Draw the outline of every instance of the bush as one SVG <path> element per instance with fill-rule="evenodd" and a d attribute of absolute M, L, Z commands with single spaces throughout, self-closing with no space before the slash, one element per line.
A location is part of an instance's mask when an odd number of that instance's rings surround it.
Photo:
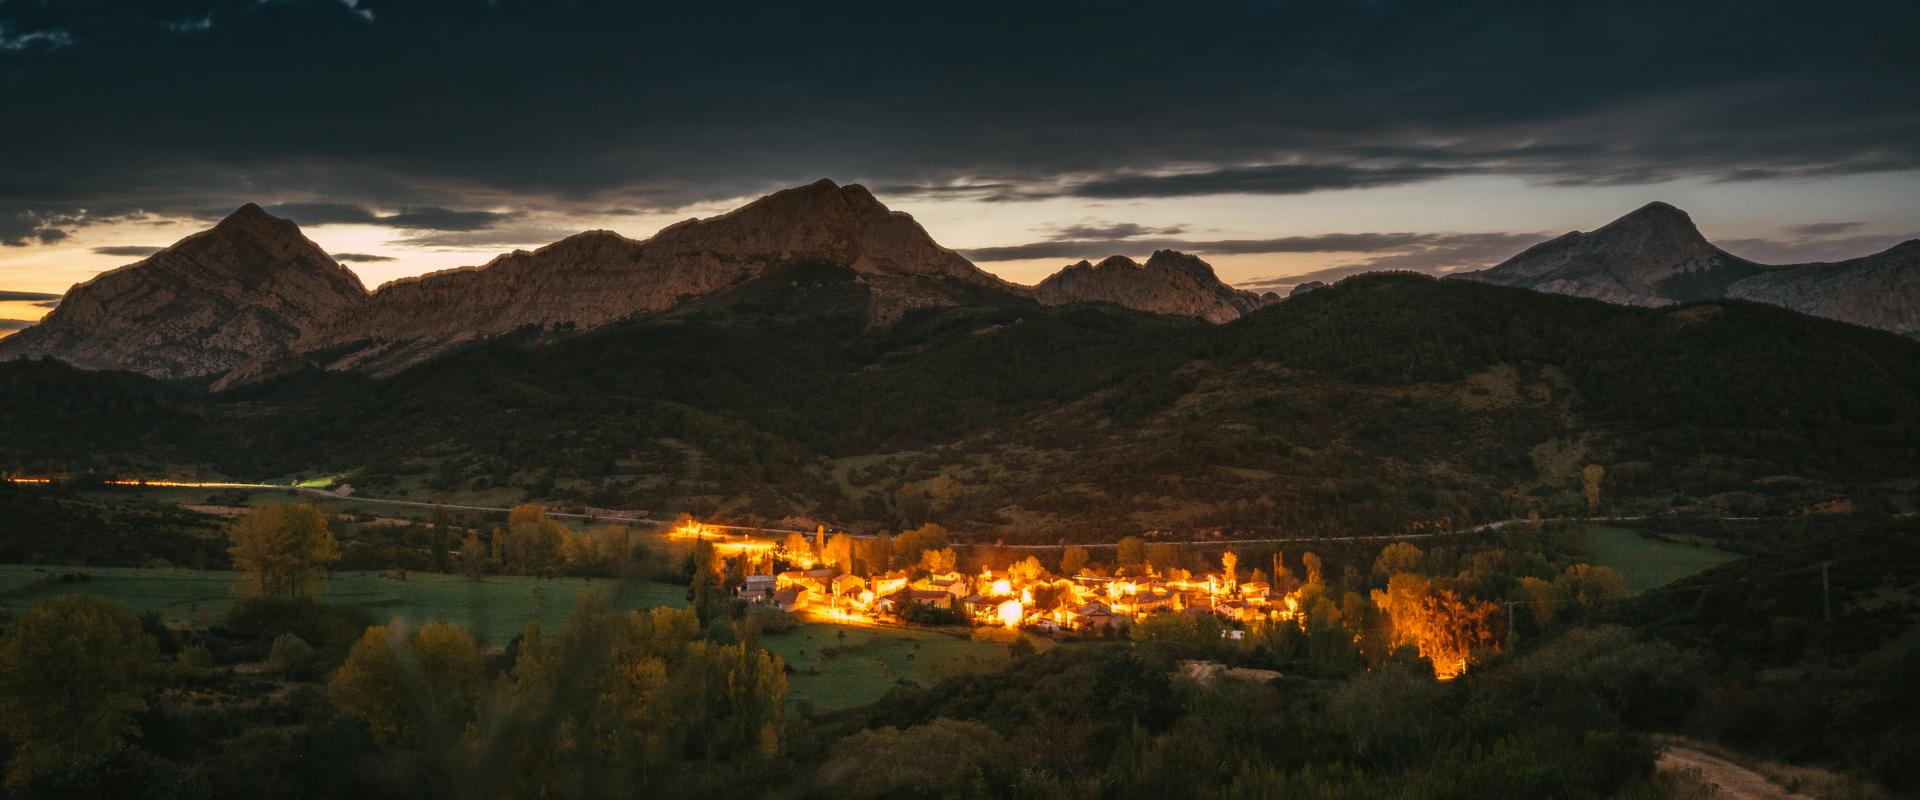
<path fill-rule="evenodd" d="M 996 731 L 980 723 L 941 718 L 924 725 L 903 729 L 882 728 L 860 732 L 837 742 L 830 759 L 819 769 L 818 780 L 836 795 L 855 798 L 939 796 L 950 793 L 976 795 L 989 785 L 988 773 L 1009 761 L 1008 743 Z"/>
<path fill-rule="evenodd" d="M 798 628 L 799 622 L 798 617 L 790 612 L 766 606 L 755 606 L 748 616 L 748 623 L 762 633 L 773 635 L 787 634 Z"/>
<path fill-rule="evenodd" d="M 1616 625 L 1576 629 L 1498 671 L 1492 679 L 1498 687 L 1520 697 L 1546 702 L 1568 700 L 1578 691 L 1606 705 L 1625 722 L 1638 726 L 1669 724 L 1685 717 L 1696 706 L 1704 691 L 1705 667 L 1698 655 L 1664 642 L 1642 640 L 1631 630 Z"/>
<path fill-rule="evenodd" d="M 290 633 L 309 643 L 324 647 L 344 649 L 352 645 L 372 623 L 369 615 L 361 609 L 327 605 L 311 599 L 279 600 L 254 598 L 238 602 L 229 612 L 225 621 L 228 628 L 241 635 L 266 638 Z"/>
<path fill-rule="evenodd" d="M 303 639 L 292 633 L 284 633 L 274 638 L 268 658 L 269 664 L 276 670 L 303 677 L 308 675 L 317 660 L 315 649 Z"/>
<path fill-rule="evenodd" d="M 177 664 L 182 668 L 190 670 L 197 670 L 208 669 L 214 666 L 214 661 L 210 651 L 204 644 L 193 644 L 180 649 L 176 657 Z"/>
<path fill-rule="evenodd" d="M 949 626 L 965 624 L 967 620 L 959 611 L 949 608 L 928 605 L 912 602 L 906 602 L 900 606 L 899 616 L 902 621 L 914 624 L 930 626 Z"/>

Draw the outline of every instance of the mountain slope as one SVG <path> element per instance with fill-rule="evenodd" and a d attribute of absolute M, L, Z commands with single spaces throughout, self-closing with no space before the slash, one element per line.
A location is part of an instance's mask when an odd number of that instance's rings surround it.
<path fill-rule="evenodd" d="M 1910 335 L 1920 334 L 1920 241 L 1909 241 L 1883 252 L 1843 262 L 1775 266 L 1761 265 L 1732 255 L 1707 242 L 1683 211 L 1656 201 L 1590 233 L 1574 232 L 1535 246 L 1490 269 L 1454 277 L 1630 305 L 1660 306 L 1706 299 L 1735 298 L 1767 303 L 1822 317 Z"/>
<path fill-rule="evenodd" d="M 1781 513 L 1839 495 L 1871 508 L 1892 478 L 1909 478 L 1920 443 L 1920 342 L 1740 300 L 1643 309 L 1466 282 L 1389 273 L 1346 280 L 1219 326 L 1102 306 L 976 305 L 923 310 L 883 326 L 841 312 L 860 303 L 844 268 L 811 267 L 768 276 L 756 291 L 715 293 L 716 306 L 634 318 L 554 341 L 524 331 L 473 344 L 387 377 L 316 371 L 157 407 L 227 439 L 181 454 L 136 440 L 103 442 L 84 456 L 108 464 L 153 463 L 149 449 L 250 477 L 344 472 L 363 493 L 457 499 L 479 496 L 768 520 L 799 516 L 870 530 L 937 521 L 959 530 L 1027 540 L 1145 530 L 1377 533 L 1419 524 L 1584 512 L 1582 467 L 1605 467 L 1604 505 L 1621 513 Z M 824 314 L 757 314 L 765 299 L 810 282 Z M 74 449 L 38 439 L 0 450 L 5 459 L 48 469 Z M 62 403 L 62 392 L 21 393 L 35 403 Z M 0 386 L 24 366 L 0 366 Z"/>
<path fill-rule="evenodd" d="M 1726 286 L 1757 273 L 1761 267 L 1728 254 L 1705 240 L 1686 213 L 1665 203 L 1653 202 L 1590 233 L 1573 232 L 1530 248 L 1487 271 L 1460 275 L 1483 282 L 1596 299 L 1628 305 L 1656 306 L 1725 296 Z"/>
<path fill-rule="evenodd" d="M 506 254 L 481 267 L 458 269 L 395 281 L 378 289 L 368 304 L 333 320 L 327 328 L 300 341 L 301 352 L 330 351 L 329 368 L 391 373 L 461 343 L 501 335 L 526 326 L 590 329 L 641 312 L 659 312 L 796 263 L 815 262 L 849 267 L 869 290 L 866 314 L 879 323 L 894 319 L 912 308 L 947 304 L 958 288 L 983 289 L 1018 295 L 1022 291 L 976 268 L 963 257 L 936 244 L 907 214 L 889 211 L 863 187 L 822 181 L 770 195 L 722 216 L 673 224 L 646 241 L 635 241 L 605 230 L 582 233 L 539 249 Z"/>
<path fill-rule="evenodd" d="M 1122 256 L 1112 256 L 1094 265 L 1084 260 L 1063 269 L 1036 285 L 1033 295 L 1045 305 L 1059 305 L 1078 302 L 1102 302 L 1151 313 L 1192 317 L 1215 323 L 1228 322 L 1277 299 L 1234 288 L 1220 281 L 1209 264 L 1196 257 L 1170 250 L 1156 251 L 1144 265 Z"/>
<path fill-rule="evenodd" d="M 129 370 L 160 379 L 197 378 L 220 374 L 246 361 L 286 353 L 288 345 L 367 299 L 360 280 L 302 235 L 295 223 L 270 216 L 256 205 L 247 204 L 209 230 L 188 237 L 139 262 L 100 275 L 71 289 L 42 322 L 0 341 L 0 359 L 51 356 L 88 370 Z"/>
<path fill-rule="evenodd" d="M 1920 337 L 1920 240 L 1911 240 L 1880 253 L 1846 261 L 1769 268 L 1729 286 L 1727 296 L 1778 305 L 1805 313 Z"/>

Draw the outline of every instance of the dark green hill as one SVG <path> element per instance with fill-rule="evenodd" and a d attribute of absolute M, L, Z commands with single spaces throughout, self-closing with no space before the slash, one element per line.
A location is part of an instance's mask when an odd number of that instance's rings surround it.
<path fill-rule="evenodd" d="M 531 331 L 467 347 L 387 379 L 311 372 L 221 395 L 37 365 L 0 366 L 4 385 L 42 385 L 8 420 L 48 415 L 86 447 L 32 436 L 5 451 L 10 464 L 46 466 L 80 453 L 209 463 L 262 476 L 323 469 L 349 472 L 363 492 L 441 497 L 508 494 L 571 504 L 774 518 L 797 514 L 873 529 L 929 520 L 1016 537 L 1092 536 L 1154 528 L 1337 533 L 1586 510 L 1581 470 L 1601 465 L 1603 510 L 1780 513 L 1839 495 L 1879 504 L 1920 462 L 1920 342 L 1739 301 L 1644 310 L 1482 284 L 1394 274 L 1358 277 L 1216 327 L 1085 305 L 1050 309 L 1014 302 L 918 311 L 882 329 L 847 311 L 866 302 L 858 284 L 832 265 L 803 265 L 666 317 L 640 318 L 579 335 Z M 61 405 L 78 381 L 101 381 L 107 405 Z"/>

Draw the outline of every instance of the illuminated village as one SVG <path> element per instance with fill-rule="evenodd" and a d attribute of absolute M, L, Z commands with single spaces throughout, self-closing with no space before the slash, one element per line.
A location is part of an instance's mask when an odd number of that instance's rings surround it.
<path fill-rule="evenodd" d="M 1137 574 L 1115 573 L 1083 565 L 1072 575 L 1055 575 L 1031 555 L 1000 570 L 960 571 L 951 548 L 926 551 L 918 565 L 861 576 L 850 569 L 853 538 L 841 532 L 830 541 L 822 528 L 811 538 L 795 533 L 782 542 L 723 532 L 718 527 L 687 520 L 668 533 L 671 538 L 708 542 L 716 556 L 737 565 L 742 579 L 733 596 L 821 622 L 860 625 L 913 623 L 932 610 L 947 620 L 1047 634 L 1091 635 L 1117 633 L 1159 614 L 1206 614 L 1221 621 L 1223 637 L 1236 639 L 1261 626 L 1305 627 L 1307 602 L 1322 591 L 1317 569 L 1303 582 L 1287 577 L 1278 588 L 1257 568 L 1249 580 L 1241 580 L 1237 554 L 1230 550 L 1221 554 L 1219 571 L 1193 575 L 1189 570 L 1141 568 Z M 1490 607 L 1471 614 L 1448 613 L 1449 625 L 1433 614 L 1407 613 L 1392 591 L 1374 591 L 1371 601 L 1393 620 L 1392 646 L 1410 645 L 1433 664 L 1436 676 L 1446 681 L 1465 673 L 1472 652 L 1497 649 L 1490 625 Z"/>

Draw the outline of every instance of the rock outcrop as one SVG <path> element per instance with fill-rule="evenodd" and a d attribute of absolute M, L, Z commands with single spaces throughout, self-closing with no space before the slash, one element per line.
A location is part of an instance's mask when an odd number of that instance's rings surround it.
<path fill-rule="evenodd" d="M 291 344 L 366 301 L 368 294 L 358 278 L 304 236 L 296 225 L 248 203 L 209 230 L 188 237 L 136 263 L 101 274 L 69 290 L 59 304 L 39 323 L 0 341 L 0 359 L 49 356 L 86 369 L 131 371 L 162 379 L 188 379 L 218 375 L 251 360 L 282 356 Z"/>
<path fill-rule="evenodd" d="M 1170 250 L 1156 251 L 1144 265 L 1122 256 L 1112 256 L 1096 264 L 1082 260 L 1048 277 L 1034 288 L 1035 297 L 1045 305 L 1060 305 L 1078 302 L 1102 302 L 1151 313 L 1192 317 L 1215 323 L 1229 322 L 1278 298 L 1233 288 L 1219 280 L 1210 265 L 1197 257 Z"/>
<path fill-rule="evenodd" d="M 1328 284 L 1322 281 L 1308 281 L 1296 285 L 1288 292 L 1287 297 L 1291 298 L 1297 296 L 1321 289 L 1327 288 Z"/>
<path fill-rule="evenodd" d="M 674 224 L 641 242 L 605 230 L 582 233 L 541 248 L 503 255 L 483 266 L 450 270 L 396 281 L 379 288 L 368 303 L 351 310 L 299 344 L 300 352 L 329 351 L 328 368 L 386 373 L 420 361 L 463 342 L 500 335 L 527 326 L 586 329 L 644 312 L 658 312 L 797 263 L 828 263 L 852 268 L 869 290 L 868 316 L 878 324 L 893 320 L 915 307 L 957 303 L 956 295 L 979 290 L 1019 294 L 1025 291 L 980 270 L 965 258 L 939 245 L 907 214 L 890 211 L 860 185 L 839 186 L 826 180 L 772 194 L 724 215 Z"/>

